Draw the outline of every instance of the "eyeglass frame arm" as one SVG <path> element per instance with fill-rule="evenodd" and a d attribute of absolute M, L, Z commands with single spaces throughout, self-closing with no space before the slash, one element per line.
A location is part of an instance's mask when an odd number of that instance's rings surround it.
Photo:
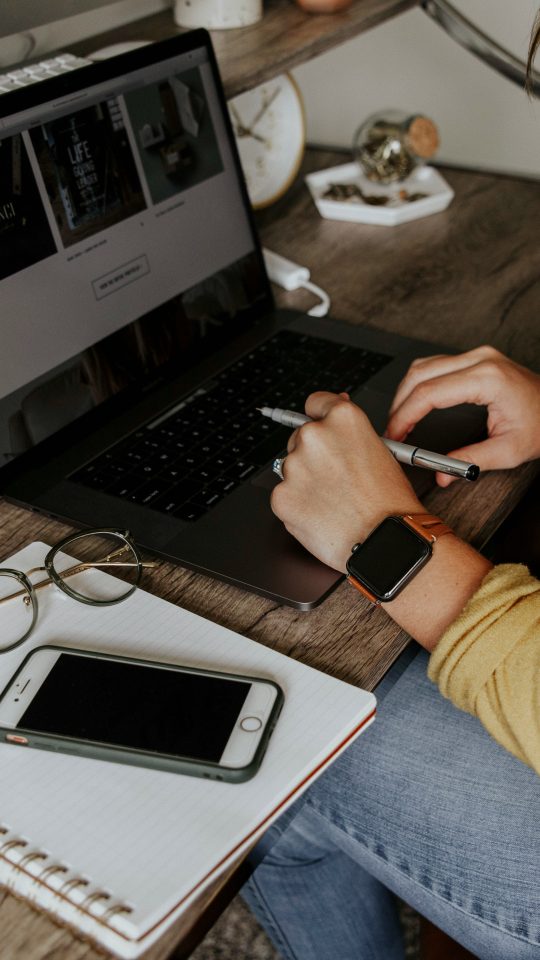
<path fill-rule="evenodd" d="M 111 567 L 134 567 L 145 569 L 155 568 L 158 563 L 142 561 L 138 563 L 101 561 L 97 561 L 93 563 L 87 562 L 80 562 L 75 566 L 59 572 L 59 577 L 61 578 L 72 576 L 86 569 L 93 569 L 103 567 L 107 569 Z M 47 572 L 47 568 L 44 565 L 29 569 L 26 573 L 7 568 L 0 568 L 0 571 L 13 576 L 17 575 L 17 580 L 21 574 L 27 578 L 32 574 L 41 571 Z M 54 583 L 58 586 L 58 582 L 50 576 L 45 579 L 34 584 L 29 581 L 28 582 L 33 591 Z M 25 582 L 26 589 L 0 598 L 0 605 L 5 602 L 23 596 L 28 595 L 28 588 Z"/>
<path fill-rule="evenodd" d="M 421 0 L 421 7 L 452 39 L 487 65 L 523 89 L 527 89 L 536 97 L 540 97 L 540 73 L 533 69 L 528 80 L 526 64 L 499 44 L 468 19 L 446 0 Z"/>

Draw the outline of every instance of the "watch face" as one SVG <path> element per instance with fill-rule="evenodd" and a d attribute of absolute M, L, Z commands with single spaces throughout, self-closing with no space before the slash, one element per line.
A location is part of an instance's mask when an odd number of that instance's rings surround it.
<path fill-rule="evenodd" d="M 382 603 L 393 599 L 432 555 L 432 546 L 397 517 L 389 517 L 375 529 L 352 555 L 347 565 L 348 572 Z"/>

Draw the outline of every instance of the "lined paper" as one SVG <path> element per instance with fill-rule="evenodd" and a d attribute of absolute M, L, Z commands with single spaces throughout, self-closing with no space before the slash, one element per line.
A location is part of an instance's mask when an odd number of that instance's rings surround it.
<path fill-rule="evenodd" d="M 275 679 L 282 688 L 286 701 L 259 771 L 252 780 L 242 784 L 223 783 L 0 743 L 0 881 L 38 902 L 124 957 L 136 957 L 171 924 L 216 874 L 217 865 L 226 866 L 233 852 L 249 842 L 303 784 L 373 714 L 375 699 L 371 694 L 325 675 L 246 638 L 140 590 L 120 604 L 102 609 L 79 604 L 52 586 L 39 592 L 39 621 L 34 633 L 22 647 L 0 656 L 0 687 L 4 687 L 30 650 L 47 643 Z M 48 546 L 36 542 L 1 565 L 26 570 L 42 562 Z M 26 840 L 26 847 L 1 847 L 12 838 Z M 126 904 L 131 913 L 111 913 L 111 907 Z M 47 858 L 32 859 L 31 852 L 47 854 Z M 87 885 L 75 885 L 79 876 Z"/>

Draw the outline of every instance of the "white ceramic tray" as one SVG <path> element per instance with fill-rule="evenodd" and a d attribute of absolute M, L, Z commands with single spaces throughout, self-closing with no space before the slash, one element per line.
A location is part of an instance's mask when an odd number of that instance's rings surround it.
<path fill-rule="evenodd" d="M 349 163 L 313 173 L 306 176 L 305 181 L 321 216 L 331 219 L 392 226 L 427 216 L 444 210 L 452 200 L 454 192 L 437 170 L 429 166 L 419 167 L 404 181 L 386 186 L 369 181 L 360 171 L 356 163 Z M 385 195 L 393 198 L 387 206 L 372 206 L 360 200 L 334 200 L 322 197 L 332 183 L 356 183 L 365 195 Z M 420 192 L 428 195 L 424 198 L 411 202 L 399 199 L 399 190 L 405 190 L 410 194 Z"/>

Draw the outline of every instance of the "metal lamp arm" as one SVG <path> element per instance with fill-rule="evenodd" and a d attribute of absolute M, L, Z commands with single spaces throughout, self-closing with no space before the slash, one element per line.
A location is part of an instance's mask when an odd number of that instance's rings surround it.
<path fill-rule="evenodd" d="M 525 63 L 508 51 L 487 35 L 445 0 L 421 0 L 422 9 L 458 43 L 489 66 L 524 89 L 527 83 L 527 72 Z M 533 70 L 530 78 L 528 87 L 534 96 L 540 96 L 540 72 Z"/>

